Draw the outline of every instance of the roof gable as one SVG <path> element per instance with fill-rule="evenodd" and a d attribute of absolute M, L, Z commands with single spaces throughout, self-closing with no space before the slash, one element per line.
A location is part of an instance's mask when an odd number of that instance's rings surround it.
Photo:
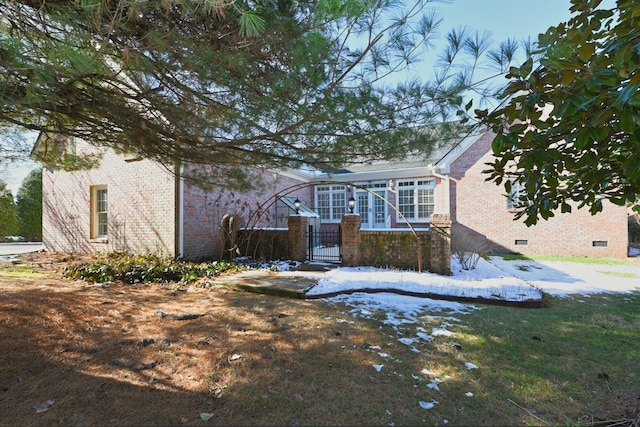
<path fill-rule="evenodd" d="M 402 160 L 390 161 L 378 161 L 367 163 L 360 163 L 351 165 L 346 169 L 334 172 L 319 173 L 315 175 L 314 180 L 319 181 L 329 179 L 340 182 L 355 181 L 366 181 L 380 179 L 397 178 L 430 175 L 435 172 L 447 174 L 450 170 L 450 165 L 479 140 L 482 136 L 487 134 L 488 129 L 476 129 L 436 142 L 437 147 L 428 157 L 417 155 L 409 156 Z"/>

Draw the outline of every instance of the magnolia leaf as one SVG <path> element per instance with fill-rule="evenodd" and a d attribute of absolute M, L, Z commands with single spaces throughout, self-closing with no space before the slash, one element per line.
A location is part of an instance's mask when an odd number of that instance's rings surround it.
<path fill-rule="evenodd" d="M 624 104 L 632 103 L 633 102 L 638 102 L 634 99 L 637 97 L 638 91 L 640 87 L 640 83 L 630 84 L 625 87 L 619 93 L 617 98 L 614 103 L 615 106 L 620 106 Z"/>
<path fill-rule="evenodd" d="M 633 109 L 629 108 L 622 109 L 620 116 L 620 126 L 623 131 L 631 133 L 635 132 L 636 126 Z"/>
<path fill-rule="evenodd" d="M 473 104 L 473 99 L 471 99 L 465 106 L 465 110 L 468 111 L 470 110 Z"/>
<path fill-rule="evenodd" d="M 640 176 L 637 134 L 640 127 L 640 73 L 632 72 L 640 68 L 637 41 L 640 36 L 640 28 L 637 24 L 640 8 L 634 0 L 607 2 L 572 0 L 572 19 L 548 29 L 538 40 L 539 65 L 524 79 L 522 69 L 510 68 L 508 87 L 498 96 L 506 100 L 504 106 L 480 119 L 498 133 L 491 145 L 496 159 L 484 173 L 495 183 L 504 183 L 513 180 L 515 176 L 526 177 L 527 204 L 514 216 L 532 226 L 540 219 L 550 219 L 557 213 L 570 213 L 575 206 L 572 202 L 578 201 L 578 209 L 588 208 L 592 215 L 601 211 L 605 200 L 618 204 L 640 200 Z M 542 126 L 540 111 L 543 107 L 549 115 Z M 523 133 L 517 122 L 530 127 L 532 131 Z"/>
<path fill-rule="evenodd" d="M 533 66 L 533 58 L 529 57 L 521 67 L 521 72 L 523 76 L 527 76 L 531 73 Z"/>
<path fill-rule="evenodd" d="M 586 43 L 580 47 L 578 51 L 578 55 L 580 59 L 586 62 L 590 60 L 595 51 L 596 45 L 596 44 L 592 42 L 593 43 Z"/>

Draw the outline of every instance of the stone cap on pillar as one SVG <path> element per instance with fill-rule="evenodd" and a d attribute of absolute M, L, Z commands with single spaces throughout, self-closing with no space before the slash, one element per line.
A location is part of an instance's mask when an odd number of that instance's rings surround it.
<path fill-rule="evenodd" d="M 435 214 L 435 213 L 431 215 L 431 225 L 434 226 L 442 227 L 451 226 L 452 224 L 451 216 L 448 214 Z"/>

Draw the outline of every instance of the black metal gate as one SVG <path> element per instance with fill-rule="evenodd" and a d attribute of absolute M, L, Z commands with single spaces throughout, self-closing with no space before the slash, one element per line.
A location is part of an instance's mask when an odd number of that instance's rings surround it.
<path fill-rule="evenodd" d="M 307 236 L 307 259 L 310 261 L 319 261 L 340 263 L 342 260 L 342 245 L 341 228 L 339 225 L 336 229 L 322 230 L 314 230 L 313 226 L 309 225 Z"/>

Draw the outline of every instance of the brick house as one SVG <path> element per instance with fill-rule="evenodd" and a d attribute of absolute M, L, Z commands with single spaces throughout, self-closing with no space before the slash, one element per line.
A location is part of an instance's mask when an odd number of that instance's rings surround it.
<path fill-rule="evenodd" d="M 134 253 L 151 253 L 190 260 L 221 258 L 224 254 L 220 225 L 223 217 L 228 214 L 247 222 L 251 221 L 251 226 L 269 226 L 275 223 L 275 201 L 278 194 L 286 195 L 287 189 L 300 183 L 303 176 L 284 172 L 274 173 L 262 170 L 255 170 L 266 182 L 264 190 L 245 193 L 226 190 L 223 178 L 220 185 L 207 190 L 182 177 L 181 170 L 171 171 L 153 161 L 115 152 L 110 149 L 97 149 L 81 140 L 66 140 L 63 150 L 81 156 L 87 154 L 99 154 L 101 159 L 92 169 L 67 172 L 49 167 L 43 169 L 43 244 L 48 251 L 67 253 L 76 252 L 85 253 L 119 251 Z M 57 143 L 40 134 L 33 151 L 33 156 Z M 311 187 L 297 192 L 306 199 L 304 192 L 311 194 Z"/>
<path fill-rule="evenodd" d="M 417 158 L 355 166 L 333 174 L 292 171 L 257 171 L 267 183 L 265 190 L 243 193 L 227 191 L 222 184 L 206 191 L 184 177 L 184 169 L 169 171 L 151 160 L 130 157 L 106 149 L 100 150 L 101 160 L 94 169 L 66 172 L 46 167 L 43 173 L 43 242 L 47 250 L 54 252 L 128 251 L 134 253 L 150 252 L 192 260 L 223 257 L 225 248 L 220 227 L 224 215 L 230 214 L 242 219 L 247 227 L 283 227 L 285 217 L 295 212 L 288 206 L 295 197 L 318 214 L 322 229 L 336 228 L 350 210 L 349 199 L 354 202 L 354 213 L 360 214 L 361 230 L 429 230 L 433 215 L 451 217 L 454 230 L 465 230 L 486 240 L 495 250 L 528 254 L 626 258 L 628 251 L 627 208 L 605 203 L 603 212 L 593 216 L 585 209 L 555 216 L 532 227 L 513 219 L 514 212 L 503 188 L 486 181 L 482 171 L 491 159 L 492 133 L 482 132 L 442 143 L 429 159 Z M 96 149 L 81 141 L 73 141 L 65 150 L 73 149 L 79 155 Z M 33 150 L 37 153 L 53 143 L 41 135 Z"/>
<path fill-rule="evenodd" d="M 527 227 L 522 220 L 515 221 L 511 200 L 505 193 L 503 187 L 487 181 L 482 172 L 493 157 L 491 145 L 494 135 L 490 132 L 478 132 L 462 139 L 447 141 L 427 159 L 409 159 L 400 163 L 380 163 L 359 166 L 331 175 L 319 175 L 313 179 L 334 183 L 317 185 L 314 194 L 314 204 L 325 227 L 335 227 L 346 210 L 350 197 L 355 201 L 354 213 L 360 213 L 362 229 L 406 229 L 409 223 L 415 229 L 429 228 L 432 214 L 450 215 L 453 231 L 464 230 L 471 236 L 485 238 L 489 247 L 498 252 L 510 252 L 524 254 L 624 258 L 628 253 L 627 208 L 605 202 L 603 211 L 593 217 L 587 210 L 574 208 L 572 213 L 558 214 L 548 220 L 540 220 L 535 226 Z"/>

